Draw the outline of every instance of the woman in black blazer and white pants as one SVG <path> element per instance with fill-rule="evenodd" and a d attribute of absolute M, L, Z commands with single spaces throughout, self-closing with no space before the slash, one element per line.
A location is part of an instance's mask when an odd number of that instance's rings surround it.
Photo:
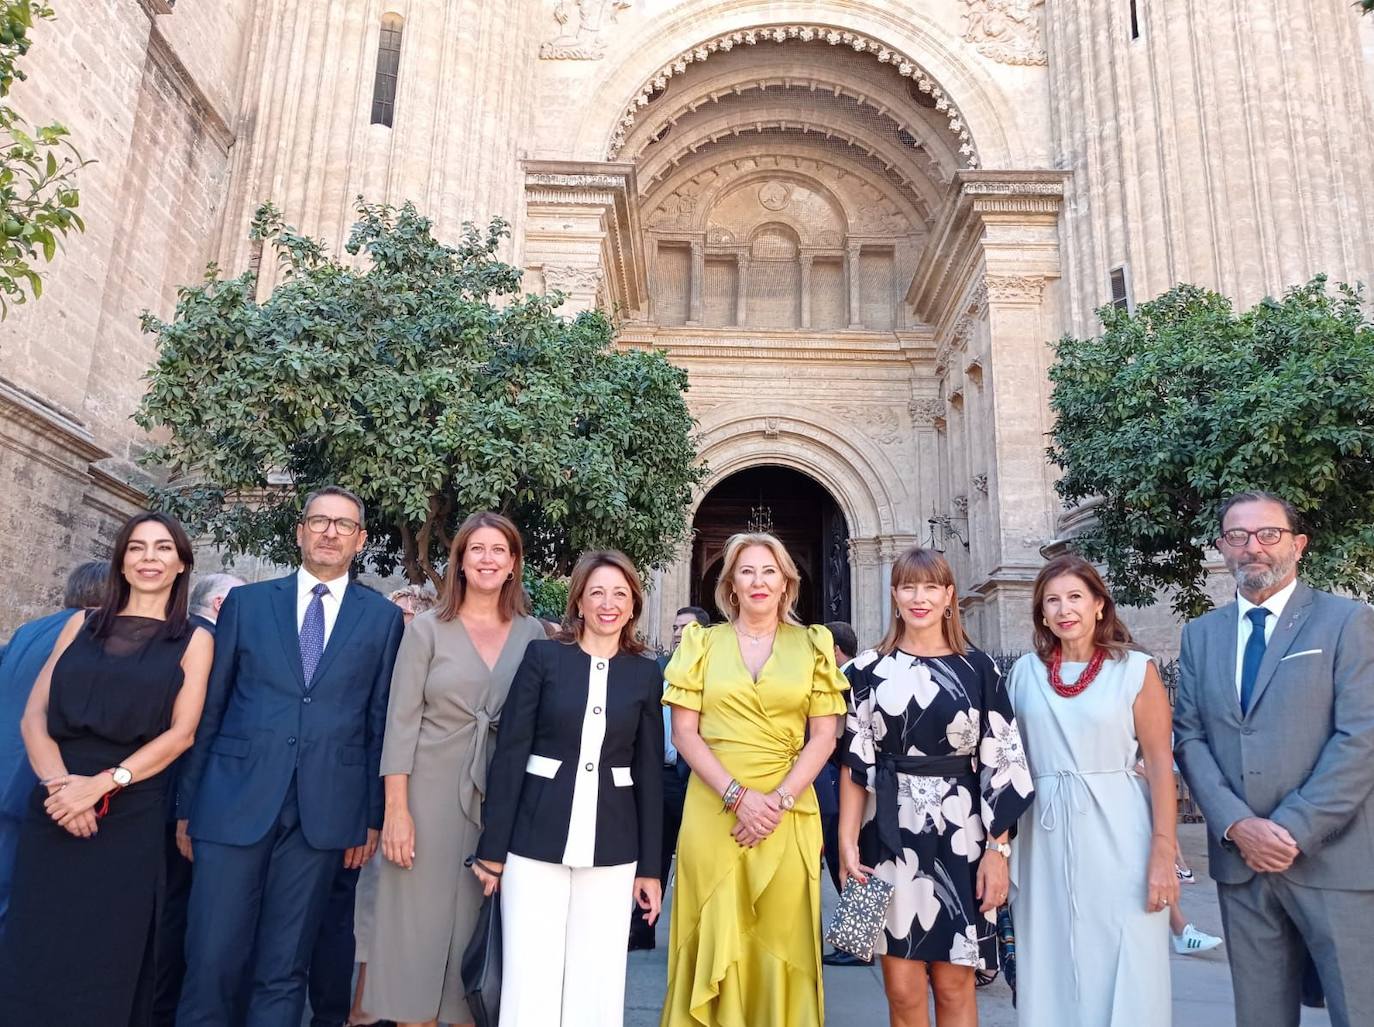
<path fill-rule="evenodd" d="M 622 902 L 632 892 L 650 925 L 659 914 L 663 743 L 660 670 L 635 637 L 635 626 L 643 607 L 643 590 L 632 562 L 618 551 L 584 553 L 573 571 L 563 629 L 554 640 L 531 642 L 514 679 L 503 712 L 484 805 L 485 824 L 472 867 L 488 894 L 500 886 L 503 929 L 502 1027 L 617 1027 L 622 1024 L 627 944 Z"/>

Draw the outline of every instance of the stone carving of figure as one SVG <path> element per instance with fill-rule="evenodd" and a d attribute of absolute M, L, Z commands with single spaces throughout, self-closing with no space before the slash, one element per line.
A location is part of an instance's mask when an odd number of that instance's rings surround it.
<path fill-rule="evenodd" d="M 962 25 L 962 34 L 965 41 L 976 45 L 980 53 L 1000 62 L 1012 64 L 1037 65 L 1046 63 L 1046 55 L 1041 45 L 1040 28 L 1037 9 L 1043 6 L 1045 0 L 963 0 L 967 8 Z"/>
<path fill-rule="evenodd" d="M 547 59 L 599 59 L 604 56 L 606 43 L 601 34 L 604 28 L 614 21 L 619 12 L 633 6 L 633 0 L 560 0 L 554 10 L 554 17 L 562 30 L 558 36 L 540 46 L 540 57 Z"/>

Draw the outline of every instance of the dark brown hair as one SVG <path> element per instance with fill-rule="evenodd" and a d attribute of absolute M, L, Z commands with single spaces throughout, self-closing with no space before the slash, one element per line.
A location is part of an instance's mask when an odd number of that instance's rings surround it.
<path fill-rule="evenodd" d="M 889 583 L 893 591 L 906 584 L 927 583 L 953 588 L 948 617 L 943 620 L 942 628 L 945 642 L 955 654 L 962 655 L 967 652 L 970 644 L 962 626 L 958 602 L 958 592 L 951 568 L 944 556 L 935 550 L 914 546 L 903 552 L 894 562 Z M 876 650 L 886 656 L 897 648 L 903 632 L 903 621 L 895 597 L 892 604 L 892 618 L 889 628 Z"/>
<path fill-rule="evenodd" d="M 511 576 L 502 586 L 498 602 L 498 611 L 503 620 L 511 620 L 518 615 L 528 615 L 530 611 L 529 599 L 525 591 L 522 578 L 523 564 L 523 543 L 519 530 L 511 520 L 497 512 L 485 511 L 469 515 L 461 524 L 450 547 L 442 597 L 435 616 L 444 621 L 451 621 L 457 617 L 465 597 L 467 584 L 462 569 L 462 558 L 473 534 L 481 528 L 497 529 L 505 538 L 514 561 Z"/>
<path fill-rule="evenodd" d="M 646 645 L 637 637 L 636 628 L 644 606 L 644 590 L 637 571 L 632 561 L 617 549 L 585 552 L 578 560 L 570 577 L 568 600 L 561 628 L 554 637 L 561 642 L 576 643 L 580 639 L 584 626 L 578 607 L 592 574 L 600 568 L 611 567 L 621 572 L 627 581 L 632 599 L 632 615 L 621 630 L 620 650 L 629 654 L 640 655 L 646 651 Z"/>
<path fill-rule="evenodd" d="M 1034 582 L 1032 603 L 1033 645 L 1038 656 L 1047 664 L 1060 644 L 1059 640 L 1045 622 L 1046 618 L 1043 609 L 1044 596 L 1050 581 L 1059 576 L 1069 575 L 1079 578 L 1093 595 L 1103 602 L 1101 618 L 1094 626 L 1094 644 L 1106 650 L 1111 658 L 1120 659 L 1135 646 L 1130 632 L 1118 616 L 1115 602 L 1100 574 L 1090 562 L 1075 554 L 1064 554 L 1049 561 L 1039 572 Z"/>
<path fill-rule="evenodd" d="M 190 585 L 194 564 L 194 555 L 189 537 L 176 518 L 162 512 L 146 511 L 130 517 L 121 528 L 112 547 L 103 600 L 87 621 L 95 638 L 106 638 L 113 628 L 115 620 L 129 601 L 131 588 L 123 573 L 123 562 L 134 531 L 142 523 L 155 522 L 167 528 L 184 569 L 175 578 L 165 606 L 165 622 L 162 632 L 164 638 L 177 639 L 183 637 L 189 626 L 188 614 Z"/>

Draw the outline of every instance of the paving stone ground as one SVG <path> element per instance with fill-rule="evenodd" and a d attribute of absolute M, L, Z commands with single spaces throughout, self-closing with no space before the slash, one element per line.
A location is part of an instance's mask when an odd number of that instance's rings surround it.
<path fill-rule="evenodd" d="M 1235 1021 L 1229 972 L 1224 946 L 1202 955 L 1183 957 L 1171 953 L 1174 1027 L 1227 1027 Z M 887 1023 L 887 1012 L 879 969 L 827 967 L 825 971 L 826 1027 L 881 1027 Z M 658 949 L 630 954 L 625 1027 L 657 1027 L 665 989 L 667 928 L 665 918 L 660 926 Z M 1222 932 L 1215 888 L 1206 872 L 1205 829 L 1201 824 L 1181 825 L 1180 835 L 1184 852 L 1195 872 L 1197 883 L 1182 888 L 1183 911 L 1200 929 L 1217 935 Z M 979 991 L 980 1027 L 1015 1027 L 1016 1017 L 1009 990 L 1001 980 Z M 1325 1027 L 1331 1022 L 1324 1010 L 1303 1009 L 1302 1027 Z M 828 917 L 835 897 L 827 877 L 823 877 L 823 906 Z M 788 1027 L 762 1024 L 750 1027 Z"/>

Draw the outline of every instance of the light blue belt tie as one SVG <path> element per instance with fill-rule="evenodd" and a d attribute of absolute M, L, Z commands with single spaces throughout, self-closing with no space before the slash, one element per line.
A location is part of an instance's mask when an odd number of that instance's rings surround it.
<path fill-rule="evenodd" d="M 1134 772 L 1130 767 L 1110 770 L 1084 771 L 1063 770 L 1032 775 L 1035 784 L 1036 796 L 1043 802 L 1038 825 L 1047 832 L 1056 831 L 1061 817 L 1061 807 L 1072 804 L 1073 810 L 1081 814 L 1087 812 L 1088 789 L 1084 777 Z M 1070 962 L 1073 969 L 1076 999 L 1081 1000 L 1081 994 L 1074 928 L 1079 916 L 1076 890 L 1074 886 L 1073 871 L 1075 860 L 1074 832 L 1068 829 L 1065 836 L 1064 879 L 1070 902 L 1071 920 L 1069 931 Z M 1068 810 L 1062 809 L 1066 827 Z M 1051 782 L 1048 786 L 1041 786 L 1042 779 Z"/>

